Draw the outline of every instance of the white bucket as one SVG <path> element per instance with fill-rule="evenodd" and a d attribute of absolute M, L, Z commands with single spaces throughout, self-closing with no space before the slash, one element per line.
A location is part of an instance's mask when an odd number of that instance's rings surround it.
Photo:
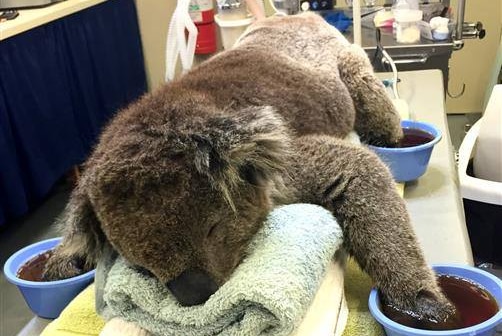
<path fill-rule="evenodd" d="M 244 19 L 236 20 L 224 20 L 217 14 L 215 17 L 215 21 L 220 28 L 223 48 L 226 49 L 230 49 L 250 24 L 254 21 L 254 17 L 249 17 Z"/>

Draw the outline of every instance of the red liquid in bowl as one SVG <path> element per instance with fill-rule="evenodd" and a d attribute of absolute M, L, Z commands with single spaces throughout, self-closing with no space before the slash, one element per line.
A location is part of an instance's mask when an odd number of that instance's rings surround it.
<path fill-rule="evenodd" d="M 483 322 L 494 316 L 499 311 L 499 307 L 494 297 L 488 292 L 474 283 L 462 278 L 443 275 L 438 277 L 439 284 L 446 295 L 456 307 L 460 314 L 461 324 L 461 328 L 469 327 Z"/>
<path fill-rule="evenodd" d="M 42 278 L 45 265 L 47 261 L 53 253 L 50 249 L 49 251 L 43 253 L 36 256 L 29 260 L 21 266 L 17 272 L 17 277 L 24 280 L 30 281 L 34 281 L 39 282 L 44 281 Z"/>
<path fill-rule="evenodd" d="M 454 323 L 444 324 L 429 320 L 420 320 L 410 312 L 404 312 L 391 305 L 386 304 L 382 304 L 382 311 L 387 317 L 396 322 L 406 326 L 419 329 L 436 330 L 450 330 L 470 327 L 483 322 L 494 316 L 499 310 L 498 303 L 492 295 L 478 285 L 468 280 L 456 276 L 440 275 L 438 278 L 438 282 L 444 293 L 455 306 L 459 315 L 459 319 Z"/>
<path fill-rule="evenodd" d="M 403 128 L 404 137 L 403 137 L 396 147 L 397 148 L 413 147 L 420 145 L 425 144 L 433 140 L 434 140 L 434 136 L 427 132 L 419 129 L 413 128 Z"/>

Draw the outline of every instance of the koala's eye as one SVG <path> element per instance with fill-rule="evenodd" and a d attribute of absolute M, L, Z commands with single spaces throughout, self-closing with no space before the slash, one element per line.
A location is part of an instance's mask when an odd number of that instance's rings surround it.
<path fill-rule="evenodd" d="M 178 161 L 184 158 L 185 156 L 186 155 L 182 152 L 174 152 L 169 154 L 168 153 L 168 158 L 173 161 Z"/>
<path fill-rule="evenodd" d="M 206 237 L 208 237 L 208 238 L 212 236 L 214 234 L 215 230 L 218 225 L 219 224 L 214 224 L 210 229 L 207 234 Z"/>
<path fill-rule="evenodd" d="M 240 175 L 243 180 L 246 181 L 252 185 L 259 185 L 260 183 L 260 175 L 258 171 L 252 166 L 251 165 L 247 165 L 241 168 L 240 169 Z"/>

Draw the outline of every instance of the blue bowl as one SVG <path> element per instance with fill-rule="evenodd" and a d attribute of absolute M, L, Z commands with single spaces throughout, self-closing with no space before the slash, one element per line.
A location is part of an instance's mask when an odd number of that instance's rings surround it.
<path fill-rule="evenodd" d="M 500 307 L 502 307 L 502 280 L 487 272 L 470 266 L 458 265 L 436 265 L 432 267 L 437 274 L 453 275 L 473 281 L 492 294 L 497 301 L 499 308 L 499 312 L 489 319 L 479 324 L 466 328 L 444 331 L 438 331 L 424 330 L 412 328 L 402 325 L 393 321 L 384 315 L 380 309 L 380 302 L 377 289 L 372 289 L 369 299 L 369 309 L 372 315 L 382 326 L 385 330 L 387 336 L 429 336 L 433 335 L 440 336 L 488 336 L 495 335 L 497 326 L 502 323 L 502 311 Z"/>
<path fill-rule="evenodd" d="M 49 250 L 54 248 L 61 240 L 61 238 L 53 238 L 30 245 L 13 254 L 6 262 L 4 266 L 4 273 L 8 281 L 16 285 L 22 294 L 26 302 L 32 311 L 37 315 L 43 318 L 53 319 L 58 317 L 61 312 L 73 298 L 92 282 L 94 278 L 95 271 L 93 270 L 78 276 L 62 280 L 46 282 L 37 282 L 24 280 L 17 277 L 17 273 L 20 267 L 26 262 L 32 258 Z"/>
<path fill-rule="evenodd" d="M 427 168 L 434 145 L 439 142 L 442 136 L 441 132 L 438 128 L 431 124 L 423 122 L 408 120 L 404 120 L 400 122 L 403 129 L 410 128 L 419 129 L 433 135 L 434 139 L 427 143 L 420 145 L 411 147 L 397 148 L 379 147 L 370 145 L 369 148 L 377 154 L 380 158 L 389 168 L 394 178 L 398 182 L 405 182 L 415 180 L 424 174 Z"/>

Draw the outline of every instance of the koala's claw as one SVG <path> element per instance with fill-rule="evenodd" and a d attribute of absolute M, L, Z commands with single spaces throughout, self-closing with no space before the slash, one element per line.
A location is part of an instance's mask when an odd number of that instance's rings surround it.
<path fill-rule="evenodd" d="M 395 322 L 415 328 L 429 330 L 449 330 L 461 328 L 461 322 L 459 314 L 454 305 L 450 303 L 444 295 L 440 294 L 434 294 L 428 291 L 421 291 L 418 295 L 412 307 L 402 307 L 387 300 L 383 308 L 385 315 L 392 318 Z"/>
<path fill-rule="evenodd" d="M 44 272 L 42 276 L 44 281 L 53 281 L 60 280 L 73 277 L 84 273 L 87 271 L 84 265 L 83 259 L 79 257 L 71 257 L 61 256 L 56 253 L 55 252 L 48 260 L 45 266 Z"/>
<path fill-rule="evenodd" d="M 427 291 L 421 291 L 418 296 L 416 302 L 416 310 L 420 317 L 422 317 L 421 322 L 422 329 L 435 330 L 448 330 L 460 328 L 460 315 L 455 307 L 442 293 L 438 295 Z"/>

